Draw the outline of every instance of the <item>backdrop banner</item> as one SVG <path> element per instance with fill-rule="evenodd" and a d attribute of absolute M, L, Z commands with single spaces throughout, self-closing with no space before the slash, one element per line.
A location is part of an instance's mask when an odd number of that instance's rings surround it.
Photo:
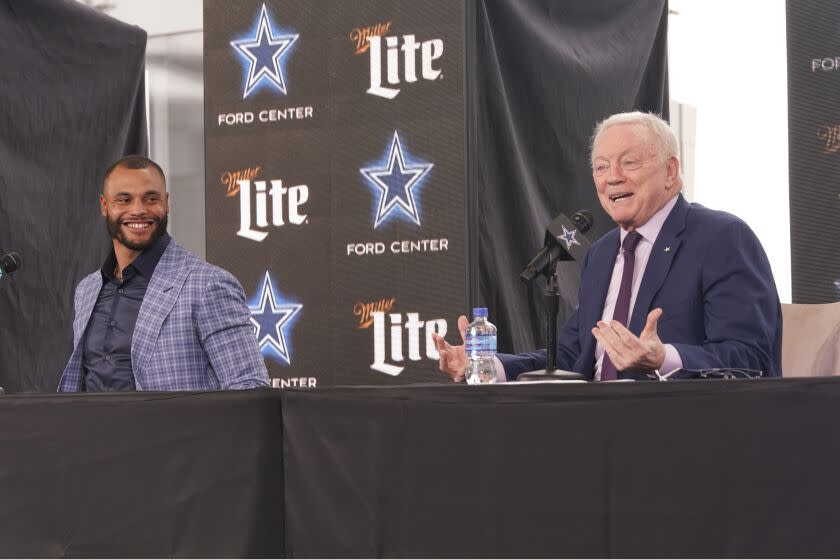
<path fill-rule="evenodd" d="M 459 344 L 456 319 L 479 303 L 490 308 L 490 320 L 500 324 L 499 350 L 530 350 L 543 341 L 539 281 L 530 291 L 518 281 L 519 273 L 540 247 L 545 227 L 557 213 L 587 208 L 597 215 L 592 239 L 613 227 L 597 203 L 588 165 L 588 138 L 596 121 L 614 112 L 636 108 L 662 112 L 667 100 L 665 37 L 667 10 L 664 0 L 563 3 L 503 0 L 413 2 L 408 0 L 345 1 L 249 0 L 235 3 L 210 0 L 204 2 L 207 259 L 235 273 L 247 292 L 256 336 L 276 387 L 449 382 L 438 370 L 433 332 Z M 574 264 L 562 267 L 568 311 L 576 302 L 579 271 Z"/>
<path fill-rule="evenodd" d="M 312 386 L 327 384 L 381 384 L 447 380 L 437 370 L 438 356 L 430 335 L 455 330 L 455 318 L 466 309 L 465 151 L 463 54 L 464 12 L 461 3 L 448 1 L 241 1 L 207 0 L 205 6 L 205 63 L 207 258 L 236 274 L 246 291 L 258 341 L 276 386 Z"/>
<path fill-rule="evenodd" d="M 840 23 L 840 4 L 815 0 L 787 0 L 788 98 L 792 297 L 794 303 L 826 303 L 840 300 L 840 251 L 836 248 L 840 236 L 840 164 L 840 109 L 835 100 L 840 77 L 840 38 L 836 32 Z"/>
<path fill-rule="evenodd" d="M 54 391 L 71 352 L 75 286 L 82 277 L 100 268 L 110 244 L 98 202 L 104 170 L 114 161 L 129 153 L 147 153 L 144 84 L 145 31 L 115 20 L 72 0 L 1 0 L 0 7 L 0 74 L 4 77 L 0 101 L 0 250 L 16 250 L 22 255 L 22 268 L 0 285 L 0 385 L 8 392 Z"/>

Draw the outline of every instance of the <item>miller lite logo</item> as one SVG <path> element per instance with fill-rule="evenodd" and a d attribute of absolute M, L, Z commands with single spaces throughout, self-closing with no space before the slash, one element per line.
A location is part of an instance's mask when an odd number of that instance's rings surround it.
<path fill-rule="evenodd" d="M 238 182 L 241 180 L 250 180 L 255 178 L 259 173 L 261 169 L 261 165 L 234 171 L 226 171 L 222 173 L 220 179 L 222 183 L 226 188 L 226 197 L 235 197 L 239 192 L 239 186 Z"/>
<path fill-rule="evenodd" d="M 840 148 L 840 125 L 837 124 L 833 125 L 820 126 L 817 130 L 817 136 L 824 144 L 823 154 L 829 154 L 837 152 Z"/>
<path fill-rule="evenodd" d="M 436 333 L 445 337 L 447 330 L 447 324 L 445 319 L 434 319 L 421 321 L 418 313 L 405 313 L 405 321 L 402 313 L 386 313 L 382 311 L 374 311 L 369 314 L 373 320 L 374 359 L 370 369 L 393 376 L 397 376 L 404 370 L 404 366 L 398 364 L 407 360 L 416 361 L 423 359 L 421 352 L 421 346 L 426 358 L 433 360 L 439 360 L 439 354 L 435 346 L 432 334 Z"/>
<path fill-rule="evenodd" d="M 414 34 L 384 37 L 372 34 L 367 36 L 370 59 L 370 86 L 366 93 L 393 100 L 400 92 L 400 88 L 383 86 L 383 76 L 389 86 L 396 86 L 402 83 L 413 83 L 418 81 L 418 69 L 423 80 L 436 80 L 442 77 L 441 70 L 435 66 L 435 62 L 443 55 L 444 45 L 442 39 L 433 39 L 418 43 Z"/>
<path fill-rule="evenodd" d="M 388 33 L 390 30 L 392 22 L 388 21 L 376 24 L 371 26 L 356 28 L 352 30 L 349 36 L 356 49 L 354 54 L 359 55 L 368 51 L 370 44 L 367 37 L 376 36 L 382 36 Z"/>
<path fill-rule="evenodd" d="M 300 225 L 308 222 L 306 213 L 302 213 L 302 207 L 309 199 L 309 190 L 307 185 L 284 186 L 283 180 L 253 181 L 246 179 L 238 181 L 240 206 L 240 227 L 236 235 L 258 242 L 264 241 L 269 232 L 264 230 L 270 226 L 279 227 L 289 224 Z"/>

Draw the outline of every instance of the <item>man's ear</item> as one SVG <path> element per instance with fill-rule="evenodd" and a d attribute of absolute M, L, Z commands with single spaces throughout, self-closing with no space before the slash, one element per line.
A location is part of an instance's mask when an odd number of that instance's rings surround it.
<path fill-rule="evenodd" d="M 675 186 L 680 187 L 679 174 L 679 168 L 680 164 L 678 159 L 674 156 L 670 156 L 666 162 L 666 172 L 665 187 L 669 190 Z"/>
<path fill-rule="evenodd" d="M 99 199 L 101 213 L 103 217 L 107 216 L 107 208 L 106 201 L 104 195 L 105 194 L 100 194 Z"/>

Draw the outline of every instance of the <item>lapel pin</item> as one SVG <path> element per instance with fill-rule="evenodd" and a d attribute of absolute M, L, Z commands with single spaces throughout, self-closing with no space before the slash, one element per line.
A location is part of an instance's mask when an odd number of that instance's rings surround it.
<path fill-rule="evenodd" d="M 671 249 L 670 246 L 666 246 L 668 247 L 665 247 L 664 252 L 670 252 Z"/>

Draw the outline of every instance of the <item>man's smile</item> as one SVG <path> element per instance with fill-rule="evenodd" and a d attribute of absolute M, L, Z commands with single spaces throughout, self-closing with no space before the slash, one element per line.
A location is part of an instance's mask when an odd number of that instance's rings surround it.
<path fill-rule="evenodd" d="M 152 220 L 145 220 L 143 221 L 123 221 L 122 225 L 133 231 L 138 232 L 142 232 L 148 230 L 155 222 Z"/>
<path fill-rule="evenodd" d="M 615 202 L 613 203 L 623 200 L 627 199 L 633 196 L 633 192 L 618 192 L 610 195 L 609 197 L 610 201 Z"/>

